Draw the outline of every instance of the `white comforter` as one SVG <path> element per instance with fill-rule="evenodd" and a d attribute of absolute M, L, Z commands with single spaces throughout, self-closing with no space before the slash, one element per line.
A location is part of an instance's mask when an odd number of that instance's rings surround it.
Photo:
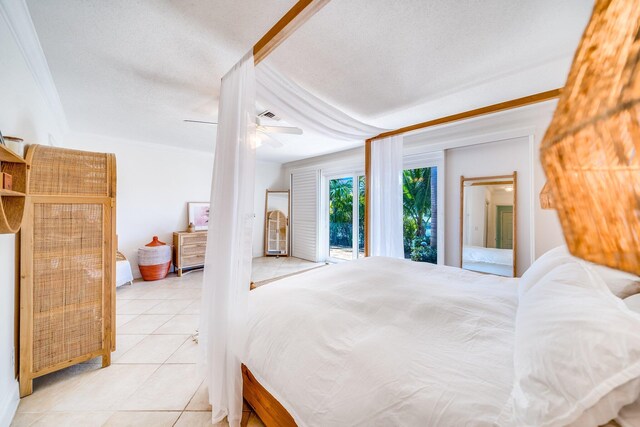
<path fill-rule="evenodd" d="M 513 346 L 514 322 L 517 305 L 517 279 L 499 278 L 451 268 L 403 260 L 373 257 L 322 268 L 275 282 L 251 291 L 249 304 L 250 326 L 245 363 L 261 384 L 277 398 L 301 426 L 491 426 L 503 407 L 511 390 L 513 378 Z"/>
<path fill-rule="evenodd" d="M 509 249 L 487 248 L 476 246 L 465 246 L 463 248 L 463 262 L 479 262 L 512 266 L 513 264 L 513 250 Z"/>

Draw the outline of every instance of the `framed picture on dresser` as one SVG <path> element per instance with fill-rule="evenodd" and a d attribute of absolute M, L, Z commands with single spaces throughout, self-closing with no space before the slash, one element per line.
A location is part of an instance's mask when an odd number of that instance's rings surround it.
<path fill-rule="evenodd" d="M 209 219 L 210 205 L 208 202 L 188 202 L 188 224 L 193 224 L 195 230 L 208 230 Z"/>

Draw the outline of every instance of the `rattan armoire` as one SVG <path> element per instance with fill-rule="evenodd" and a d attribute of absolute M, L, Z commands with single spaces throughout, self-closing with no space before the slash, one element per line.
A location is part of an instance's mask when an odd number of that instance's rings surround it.
<path fill-rule="evenodd" d="M 20 264 L 20 395 L 24 396 L 32 393 L 32 382 L 35 378 L 102 355 L 102 366 L 110 365 L 110 355 L 115 345 L 115 270 L 116 242 L 115 230 L 116 162 L 113 154 L 87 152 L 32 144 L 27 150 L 27 161 L 30 165 L 25 210 L 21 233 Z"/>

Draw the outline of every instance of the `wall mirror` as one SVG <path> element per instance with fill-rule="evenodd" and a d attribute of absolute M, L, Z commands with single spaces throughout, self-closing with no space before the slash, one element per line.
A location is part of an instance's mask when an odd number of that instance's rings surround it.
<path fill-rule="evenodd" d="M 289 226 L 290 204 L 290 191 L 280 191 L 266 190 L 265 209 L 264 256 L 289 256 Z"/>
<path fill-rule="evenodd" d="M 461 258 L 461 267 L 468 270 L 510 277 L 515 277 L 516 267 L 516 218 L 517 172 L 511 175 L 470 178 L 461 177 L 461 234 L 460 238 Z"/>

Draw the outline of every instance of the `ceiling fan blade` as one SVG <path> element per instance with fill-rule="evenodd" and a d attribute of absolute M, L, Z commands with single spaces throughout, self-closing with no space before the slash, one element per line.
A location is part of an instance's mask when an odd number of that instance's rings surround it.
<path fill-rule="evenodd" d="M 204 121 L 198 120 L 194 120 L 186 119 L 182 121 L 184 122 L 191 123 L 195 123 L 211 125 L 218 125 L 218 123 L 216 122 Z"/>
<path fill-rule="evenodd" d="M 303 134 L 303 130 L 299 128 L 295 127 L 273 126 L 258 125 L 258 130 L 264 133 L 271 133 L 288 134 L 301 135 Z"/>

